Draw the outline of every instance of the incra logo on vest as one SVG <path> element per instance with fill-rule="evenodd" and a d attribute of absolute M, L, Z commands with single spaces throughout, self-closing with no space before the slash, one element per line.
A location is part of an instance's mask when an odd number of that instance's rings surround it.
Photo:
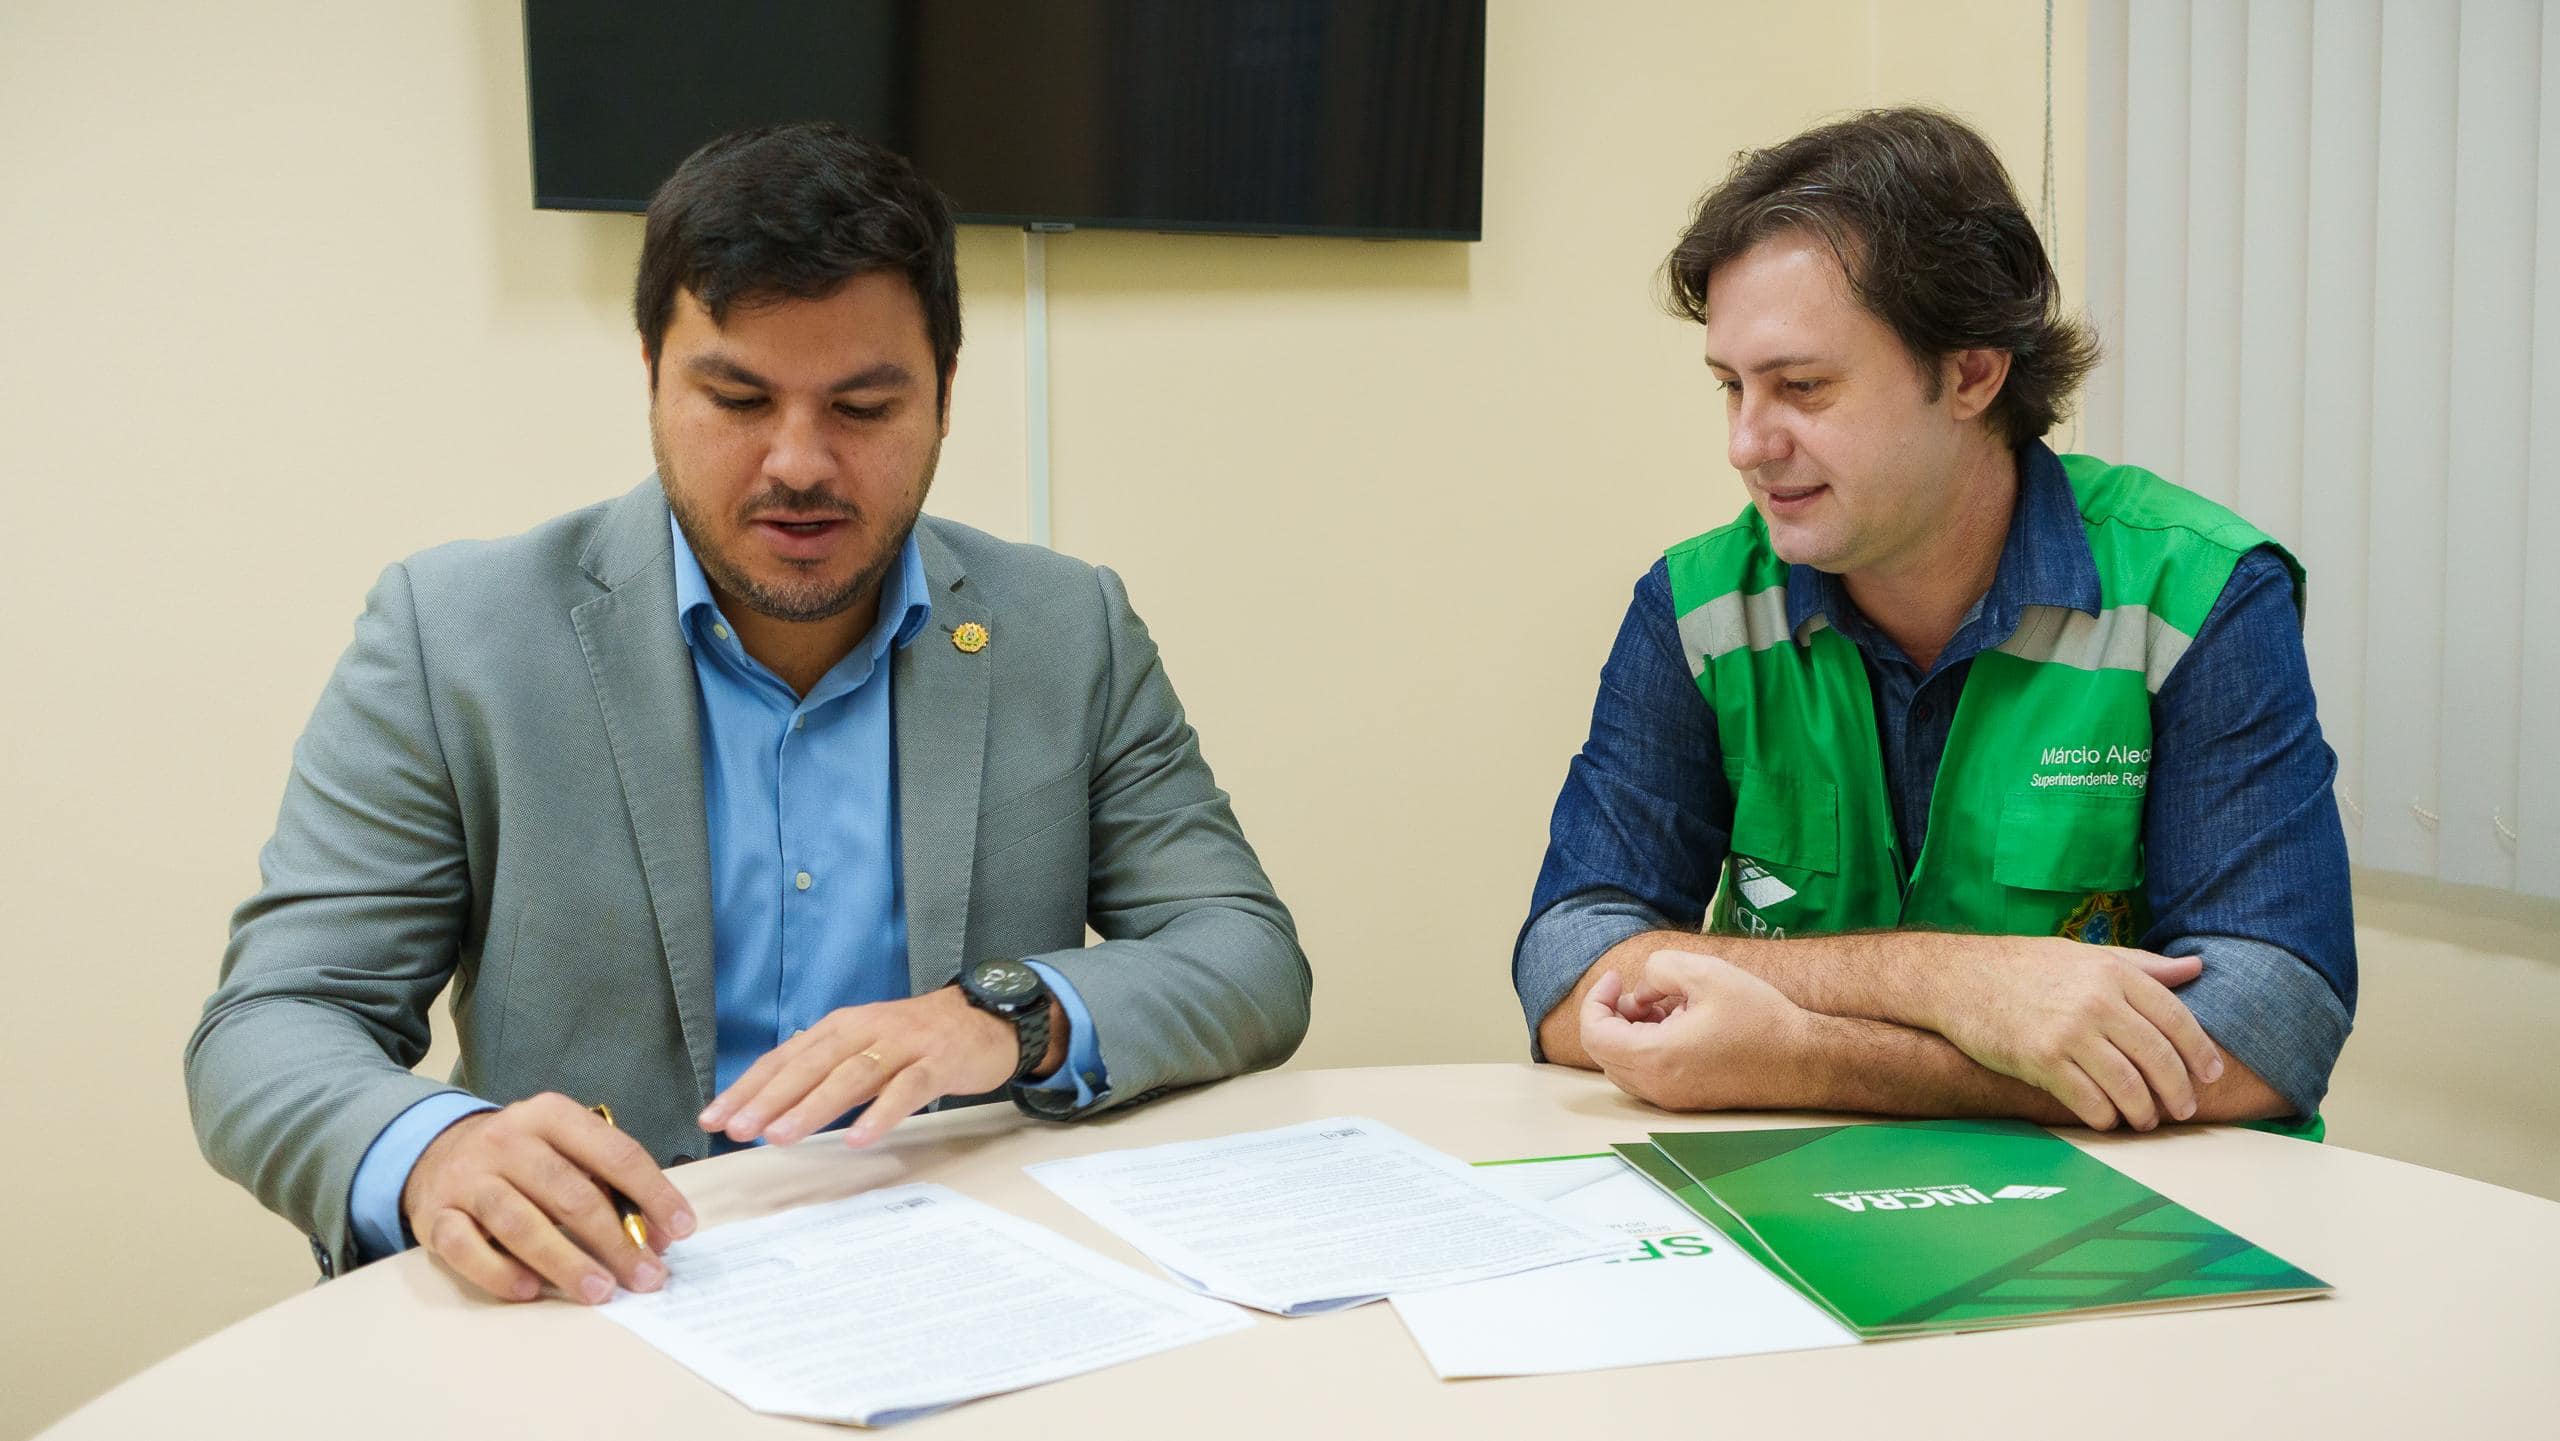
<path fill-rule="evenodd" d="M 1903 1189 L 1869 1190 L 1817 1193 L 1818 1198 L 1851 1212 L 1920 1210 L 1946 1206 L 1969 1206 L 1990 1205 L 2000 1201 L 2043 1200 L 2062 1193 L 2066 1187 L 2012 1184 L 1987 1195 L 1973 1186 L 1933 1186 Z"/>
<path fill-rule="evenodd" d="M 1793 887 L 1769 872 L 1763 864 L 1747 856 L 1737 854 L 1732 857 L 1735 882 L 1742 901 L 1735 908 L 1736 919 L 1747 934 L 1758 939 L 1786 939 L 1784 927 L 1773 926 L 1759 911 L 1792 899 L 1798 894 Z"/>
<path fill-rule="evenodd" d="M 2042 750 L 2036 764 L 2039 768 L 2028 780 L 2032 788 L 2065 787 L 2144 789 L 2147 785 L 2151 748 L 2112 744 L 2048 746 Z M 2116 769 L 2075 769 L 2081 767 L 2112 767 Z M 2067 770 L 2045 769 L 2058 767 L 2076 768 Z"/>

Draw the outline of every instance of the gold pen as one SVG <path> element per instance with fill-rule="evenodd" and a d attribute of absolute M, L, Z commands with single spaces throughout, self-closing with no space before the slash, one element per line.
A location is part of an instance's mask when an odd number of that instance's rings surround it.
<path fill-rule="evenodd" d="M 608 1185 L 605 1189 L 620 1220 L 622 1228 L 634 1244 L 644 1250 L 649 1250 L 649 1235 L 644 1215 L 639 1207 L 616 1189 Z M 615 1119 L 608 1104 L 597 1103 L 588 1108 L 609 1126 L 615 1126 Z"/>

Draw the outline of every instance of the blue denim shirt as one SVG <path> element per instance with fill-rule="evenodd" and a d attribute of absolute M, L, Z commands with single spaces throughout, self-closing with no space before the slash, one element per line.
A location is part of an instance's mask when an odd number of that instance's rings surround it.
<path fill-rule="evenodd" d="M 2306 1117 L 2316 1110 L 2352 1020 L 2357 984 L 2347 856 L 2332 789 L 2337 764 L 2319 729 L 2290 576 L 2280 557 L 2265 549 L 2244 556 L 2188 650 L 2153 698 L 2154 754 L 2144 816 L 2147 897 L 2153 919 L 2142 949 L 2203 959 L 2204 973 L 2178 993 L 2205 1030 Z M 1602 674 L 1588 740 L 1571 762 L 1551 820 L 1550 842 L 1512 965 L 1535 1053 L 1537 1025 L 1607 949 L 1643 931 L 1700 929 L 1727 854 L 1734 799 L 1724 773 L 1714 716 L 1684 664 L 1666 566 L 1658 560 L 1640 581 Z M 1931 793 L 1971 660 L 2008 639 L 2031 604 L 2099 612 L 2100 583 L 2068 482 L 2053 451 L 2036 442 L 2019 450 L 2020 490 L 1993 582 L 1936 661 L 1923 671 L 1857 611 L 1837 577 L 1795 565 L 1787 578 L 1788 619 L 1798 636 L 1819 615 L 1860 649 L 1873 692 L 1887 787 L 1905 855 L 1916 854 L 1927 831 Z"/>

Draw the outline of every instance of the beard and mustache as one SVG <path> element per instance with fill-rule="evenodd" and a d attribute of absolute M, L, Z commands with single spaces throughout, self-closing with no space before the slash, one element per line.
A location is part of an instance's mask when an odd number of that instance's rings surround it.
<path fill-rule="evenodd" d="M 832 619 L 872 597 L 912 533 L 938 465 L 940 442 L 938 437 L 926 457 L 913 500 L 898 514 L 877 514 L 825 489 L 794 490 L 770 480 L 737 508 L 731 527 L 722 532 L 681 479 L 653 422 L 651 440 L 663 491 L 679 528 L 713 586 L 757 614 L 778 621 L 801 623 Z M 792 562 L 793 574 L 771 581 L 749 574 L 719 542 L 739 535 L 759 517 L 777 513 L 804 519 L 843 519 L 857 544 L 866 538 L 877 542 L 852 575 L 839 581 Z"/>

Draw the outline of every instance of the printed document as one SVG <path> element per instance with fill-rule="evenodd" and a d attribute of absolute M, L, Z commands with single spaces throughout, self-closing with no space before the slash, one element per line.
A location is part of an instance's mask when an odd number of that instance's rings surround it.
<path fill-rule="evenodd" d="M 1356 1306 L 1394 1292 L 1414 1291 L 1614 1254 L 1623 1247 L 1615 1234 L 1489 1184 L 1470 1167 L 1367 1117 L 1339 1117 L 1262 1132 L 1067 1159 L 1026 1168 L 1029 1174 L 1196 1290 L 1285 1316 Z"/>
<path fill-rule="evenodd" d="M 1776 1278 L 1614 1154 L 1480 1164 L 1477 1174 L 1500 1189 L 1612 1230 L 1622 1241 L 1609 1257 L 1391 1298 L 1399 1316 L 1439 1376 L 1450 1378 L 1560 1373 L 1759 1353 L 1857 1344 L 1856 1336 Z"/>
<path fill-rule="evenodd" d="M 656 1293 L 625 1293 L 599 1309 L 607 1316 L 757 1412 L 879 1426 L 976 1398 L 1068 1377 L 1249 1326 L 1245 1314 L 1189 1294 L 940 1185 L 910 1184 L 711 1229 L 669 1247 L 669 1282 Z"/>

